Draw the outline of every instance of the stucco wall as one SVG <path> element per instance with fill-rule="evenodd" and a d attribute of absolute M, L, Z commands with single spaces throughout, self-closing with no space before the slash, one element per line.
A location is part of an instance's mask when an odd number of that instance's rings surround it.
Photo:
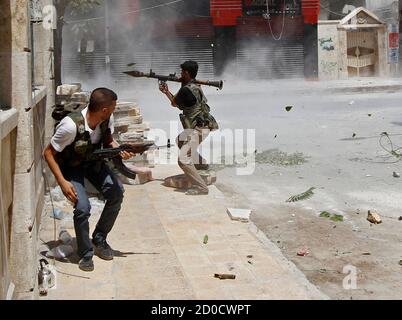
<path fill-rule="evenodd" d="M 326 80 L 338 79 L 339 75 L 338 73 L 339 69 L 338 57 L 339 55 L 339 43 L 337 26 L 339 23 L 339 21 L 319 21 L 318 26 L 318 61 L 319 79 Z"/>

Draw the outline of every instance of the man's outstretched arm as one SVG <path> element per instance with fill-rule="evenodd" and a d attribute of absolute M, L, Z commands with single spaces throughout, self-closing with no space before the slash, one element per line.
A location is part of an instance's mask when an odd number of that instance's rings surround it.
<path fill-rule="evenodd" d="M 175 96 L 169 91 L 168 85 L 164 82 L 159 84 L 159 90 L 167 96 L 167 97 L 170 101 L 172 106 L 174 107 L 178 107 L 178 106 L 175 100 Z"/>

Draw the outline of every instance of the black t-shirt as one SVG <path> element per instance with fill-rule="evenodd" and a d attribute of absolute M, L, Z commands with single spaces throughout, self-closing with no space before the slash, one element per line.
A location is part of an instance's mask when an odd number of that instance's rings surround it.
<path fill-rule="evenodd" d="M 178 106 L 182 109 L 191 107 L 196 104 L 197 101 L 196 98 L 188 87 L 182 87 L 178 92 L 175 97 L 175 101 Z"/>

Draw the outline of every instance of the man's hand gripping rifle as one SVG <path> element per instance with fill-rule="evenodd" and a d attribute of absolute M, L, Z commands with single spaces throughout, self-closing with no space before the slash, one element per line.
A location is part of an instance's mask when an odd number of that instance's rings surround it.
<path fill-rule="evenodd" d="M 127 144 L 122 144 L 116 148 L 107 148 L 99 149 L 93 152 L 93 157 L 96 159 L 111 159 L 115 167 L 120 173 L 129 178 L 134 179 L 136 178 L 136 173 L 132 170 L 125 166 L 120 155 L 121 151 L 125 151 L 137 154 L 141 154 L 148 150 L 152 148 L 158 148 L 154 143 L 150 142 L 143 143 Z"/>

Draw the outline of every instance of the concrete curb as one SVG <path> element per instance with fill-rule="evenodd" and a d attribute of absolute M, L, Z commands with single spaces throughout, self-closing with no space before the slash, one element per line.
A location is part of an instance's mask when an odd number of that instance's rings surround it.
<path fill-rule="evenodd" d="M 269 250 L 270 254 L 278 261 L 286 265 L 291 271 L 295 276 L 297 276 L 301 283 L 305 288 L 314 297 L 318 297 L 318 299 L 326 300 L 330 300 L 330 297 L 321 292 L 318 287 L 313 284 L 308 280 L 303 272 L 299 270 L 295 264 L 284 256 L 280 249 L 270 240 L 267 237 L 251 220 L 247 223 L 249 224 L 248 231 Z M 210 187 L 215 189 L 213 194 L 219 194 L 220 197 L 226 201 L 225 195 L 214 185 Z"/>

